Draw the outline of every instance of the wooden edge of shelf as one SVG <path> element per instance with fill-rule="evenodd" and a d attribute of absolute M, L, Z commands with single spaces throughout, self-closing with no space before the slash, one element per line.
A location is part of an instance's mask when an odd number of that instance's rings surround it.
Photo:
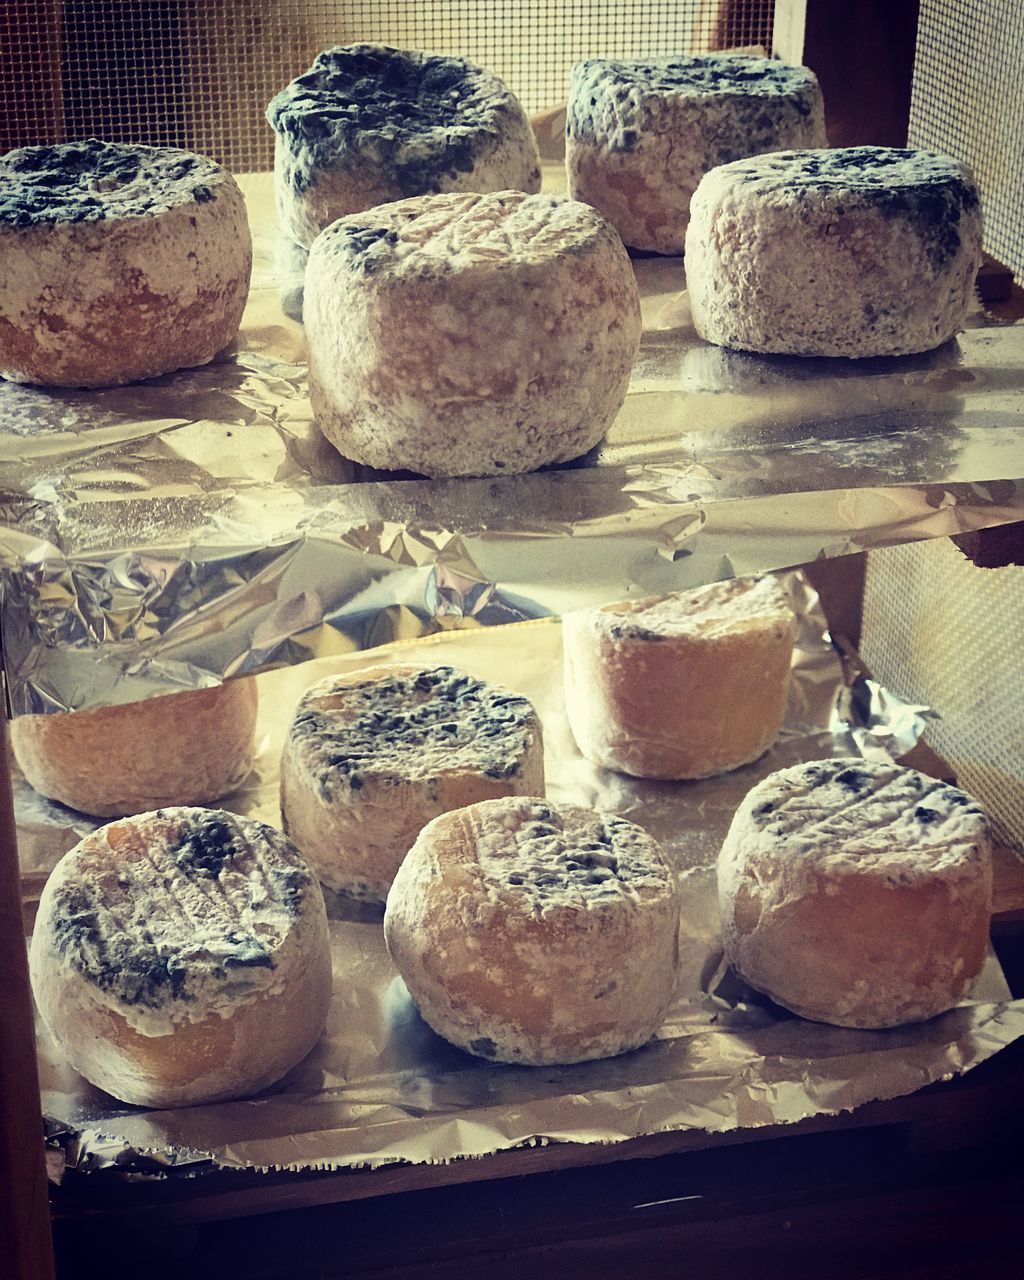
<path fill-rule="evenodd" d="M 612 1144 L 549 1143 L 439 1164 L 395 1164 L 376 1169 L 263 1173 L 248 1171 L 221 1171 L 178 1183 L 134 1184 L 98 1182 L 55 1192 L 54 1219 L 71 1223 L 101 1217 L 113 1227 L 182 1226 L 331 1205 L 498 1180 L 581 1170 L 612 1164 L 743 1147 L 807 1135 L 840 1136 L 856 1131 L 899 1129 L 907 1146 L 918 1151 L 958 1149 L 988 1136 L 994 1120 L 1019 1092 L 1016 1085 L 1024 1045 L 1004 1051 L 1015 1053 L 1013 1069 L 992 1059 L 953 1081 L 938 1082 L 915 1094 L 871 1103 L 837 1115 L 815 1116 L 795 1123 L 717 1133 L 688 1130 L 663 1133 Z"/>
<path fill-rule="evenodd" d="M 5 1280 L 46 1280 L 53 1275 L 53 1256 L 44 1153 L 40 1094 L 35 1048 L 34 1019 L 28 972 L 22 910 L 6 718 L 0 714 L 0 994 L 0 1203 L 0 1254 Z"/>

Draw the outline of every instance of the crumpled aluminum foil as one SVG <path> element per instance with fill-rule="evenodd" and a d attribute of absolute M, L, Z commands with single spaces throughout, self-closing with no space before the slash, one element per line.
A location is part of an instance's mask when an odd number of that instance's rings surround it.
<path fill-rule="evenodd" d="M 234 356 L 126 388 L 87 392 L 0 385 L 0 634 L 12 713 L 56 711 L 124 701 L 429 633 L 563 613 L 573 607 L 808 562 L 817 558 L 1004 523 L 1024 516 L 1024 325 L 992 326 L 979 311 L 961 338 L 923 356 L 855 361 L 755 356 L 708 346 L 696 337 L 690 321 L 680 258 L 636 258 L 646 328 L 629 395 L 604 444 L 576 463 L 517 478 L 431 482 L 372 470 L 344 461 L 318 434 L 306 393 L 301 304 L 303 255 L 277 234 L 270 174 L 243 177 L 256 243 L 252 291 Z M 545 184 L 556 191 L 565 175 L 549 165 Z"/>
<path fill-rule="evenodd" d="M 800 573 L 782 575 L 801 622 L 784 734 L 760 761 L 722 777 L 684 784 L 636 780 L 596 767 L 579 756 L 566 720 L 562 696 L 560 627 L 552 621 L 416 639 L 373 654 L 328 659 L 260 677 L 262 749 L 253 777 L 226 807 L 277 823 L 277 762 L 294 708 L 305 688 L 325 674 L 370 662 L 447 662 L 520 691 L 532 699 L 544 724 L 547 794 L 556 801 L 582 803 L 630 817 L 660 840 L 684 884 L 683 965 L 676 999 L 655 1042 L 616 1059 L 558 1068 L 502 1067 L 471 1057 L 445 1043 L 420 1020 L 385 952 L 379 909 L 331 897 L 334 997 L 327 1032 L 309 1057 L 276 1087 L 253 1100 L 165 1112 L 125 1107 L 82 1081 L 65 1065 L 42 1028 L 39 1043 L 43 1101 L 54 1149 L 53 1176 L 114 1166 L 126 1171 L 192 1174 L 207 1168 L 332 1168 L 453 1160 L 540 1142 L 610 1143 L 662 1131 L 692 1129 L 721 1133 L 840 1113 L 872 1100 L 892 1098 L 966 1071 L 1024 1034 L 1024 1001 L 1012 1001 L 993 957 L 971 1001 L 928 1023 L 884 1032 L 849 1031 L 800 1020 L 742 985 L 720 958 L 713 863 L 735 808 L 750 787 L 771 771 L 802 760 L 857 752 L 860 732 L 875 731 L 901 753 L 914 745 L 923 709 L 906 709 L 892 696 L 851 698 L 813 591 Z M 97 823 L 38 798 L 16 779 L 16 809 L 25 870 L 37 888 L 60 854 Z M 843 717 L 859 704 L 864 722 Z"/>

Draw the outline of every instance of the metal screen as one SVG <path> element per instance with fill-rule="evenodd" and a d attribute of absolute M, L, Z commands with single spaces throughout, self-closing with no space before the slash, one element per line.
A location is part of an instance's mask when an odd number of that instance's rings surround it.
<path fill-rule="evenodd" d="M 903 697 L 933 707 L 941 718 L 925 732 L 927 741 L 953 768 L 960 783 L 983 803 L 1005 841 L 1024 851 L 1024 568 L 978 569 L 947 539 L 935 539 L 873 552 L 867 558 L 861 650 L 875 676 Z"/>
<path fill-rule="evenodd" d="M 531 113 L 564 101 L 569 67 L 582 56 L 646 57 L 752 45 L 771 47 L 774 0 L 491 0 L 365 0 L 350 2 L 276 0 L 1 0 L 0 5 L 0 149 L 89 137 L 183 146 L 212 156 L 237 172 L 271 169 L 274 137 L 262 114 L 276 90 L 307 68 L 318 51 L 333 44 L 372 41 L 465 56 L 504 77 Z"/>
<path fill-rule="evenodd" d="M 973 166 L 983 197 L 986 249 L 1020 276 L 1024 276 L 1024 58 L 1024 4 L 1019 0 L 921 0 L 909 132 L 910 144 L 948 151 Z"/>

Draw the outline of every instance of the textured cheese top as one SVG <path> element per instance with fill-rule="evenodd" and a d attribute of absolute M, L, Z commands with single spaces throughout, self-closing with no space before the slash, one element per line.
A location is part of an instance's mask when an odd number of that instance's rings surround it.
<path fill-rule="evenodd" d="M 428 779 L 443 773 L 473 770 L 495 779 L 512 777 L 519 771 L 526 749 L 541 735 L 540 722 L 528 699 L 446 666 L 431 668 L 396 668 L 377 671 L 362 677 L 327 677 L 304 694 L 290 731 L 289 746 L 315 780 L 326 801 L 342 787 L 349 793 L 361 790 L 367 781 L 390 783 Z"/>
<path fill-rule="evenodd" d="M 229 1014 L 233 1005 L 276 985 L 278 956 L 297 919 L 322 905 L 319 887 L 296 850 L 284 836 L 268 826 L 219 811 L 191 808 L 170 808 L 111 823 L 87 837 L 58 864 L 40 904 L 40 920 L 49 928 L 56 955 L 94 985 L 96 995 L 144 1035 L 167 1035 L 177 1021 L 199 1021 L 214 1013 Z"/>
<path fill-rule="evenodd" d="M 738 809 L 722 854 L 726 862 L 728 850 L 754 846 L 778 856 L 779 868 L 787 877 L 869 873 L 897 884 L 912 885 L 940 875 L 952 883 L 962 877 L 976 880 L 980 863 L 989 856 L 988 822 L 982 811 L 965 792 L 915 771 L 891 764 L 846 758 L 806 763 L 777 772 L 752 789 Z"/>
<path fill-rule="evenodd" d="M 621 252 L 618 239 L 610 225 L 590 205 L 549 195 L 508 191 L 485 194 L 452 193 L 396 202 L 345 217 L 322 233 L 316 255 L 340 258 L 352 273 L 373 277 L 380 284 L 385 278 L 439 280 L 473 268 L 488 270 L 509 266 L 543 266 L 567 255 L 592 252 L 602 240 Z"/>
<path fill-rule="evenodd" d="M 359 44 L 328 49 L 318 55 L 310 69 L 277 94 L 268 106 L 267 118 L 277 133 L 286 138 L 298 161 L 289 178 L 298 192 L 309 189 L 317 169 L 345 169 L 370 164 L 383 171 L 404 195 L 415 195 L 437 190 L 439 178 L 471 172 L 481 139 L 493 140 L 503 132 L 508 116 L 522 117 L 521 106 L 503 81 L 464 59 L 403 50 L 375 44 Z"/>
<path fill-rule="evenodd" d="M 785 592 L 773 578 L 758 579 L 736 579 L 707 585 L 692 591 L 650 597 L 634 602 L 623 602 L 602 607 L 594 612 L 594 620 L 615 639 L 655 641 L 677 637 L 713 639 L 749 629 L 752 623 L 790 630 L 794 624 L 792 610 Z"/>
<path fill-rule="evenodd" d="M 674 877 L 656 842 L 645 831 L 624 819 L 580 807 L 551 805 L 537 799 L 511 797 L 477 804 L 460 812 L 471 828 L 471 842 L 479 870 L 483 903 L 501 902 L 505 909 L 533 917 L 542 917 L 554 910 L 596 911 L 639 906 L 642 902 L 674 893 Z"/>
<path fill-rule="evenodd" d="M 67 223 L 93 223 L 113 219 L 153 217 L 190 202 L 206 203 L 214 198 L 217 188 L 232 179 L 215 161 L 178 149 L 110 143 L 94 140 L 47 146 L 21 148 L 0 158 L 0 225 L 19 228 Z"/>
<path fill-rule="evenodd" d="M 960 246 L 958 227 L 962 214 L 979 208 L 979 195 L 969 168 L 950 156 L 926 151 L 865 146 L 861 147 L 778 152 L 735 161 L 717 168 L 704 177 L 693 204 L 716 206 L 730 199 L 758 208 L 811 206 L 847 216 L 865 210 L 910 223 L 926 239 L 935 267 L 940 267 Z"/>
<path fill-rule="evenodd" d="M 789 104 L 798 116 L 809 116 L 821 94 L 813 72 L 765 58 L 736 55 L 712 54 L 664 60 L 640 61 L 592 59 L 576 64 L 571 75 L 567 128 L 570 138 L 602 142 L 613 150 L 630 151 L 637 146 L 653 100 L 684 101 L 728 107 L 746 104 L 745 118 L 746 134 L 742 154 L 755 152 L 777 135 L 779 124 L 778 105 Z"/>

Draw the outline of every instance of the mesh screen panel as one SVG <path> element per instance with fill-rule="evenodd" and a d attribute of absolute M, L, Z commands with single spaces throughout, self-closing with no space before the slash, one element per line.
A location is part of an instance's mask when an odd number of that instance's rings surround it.
<path fill-rule="evenodd" d="M 465 56 L 504 77 L 531 113 L 563 101 L 570 65 L 583 56 L 645 57 L 751 45 L 771 46 L 774 0 L 384 0 L 333 3 L 262 0 L 2 0 L 0 14 L 0 149 L 89 137 L 180 145 L 211 155 L 237 172 L 271 169 L 274 138 L 262 115 L 272 94 L 307 67 L 320 49 L 334 44 L 374 41 Z"/>
<path fill-rule="evenodd" d="M 961 784 L 979 799 L 996 822 L 1001 839 L 1024 851 L 1024 604 L 1024 568 L 978 569 L 946 538 L 868 553 L 860 651 L 877 678 L 905 698 L 932 706 L 943 719 L 927 729 L 927 742 L 951 764 Z"/>
<path fill-rule="evenodd" d="M 1021 213 L 1024 160 L 1024 94 L 1020 85 L 1024 55 L 1024 4 L 1017 0 L 921 0 L 909 130 L 910 144 L 947 151 L 973 166 L 983 197 L 986 249 L 1020 276 L 1024 276 L 1024 224 Z"/>

